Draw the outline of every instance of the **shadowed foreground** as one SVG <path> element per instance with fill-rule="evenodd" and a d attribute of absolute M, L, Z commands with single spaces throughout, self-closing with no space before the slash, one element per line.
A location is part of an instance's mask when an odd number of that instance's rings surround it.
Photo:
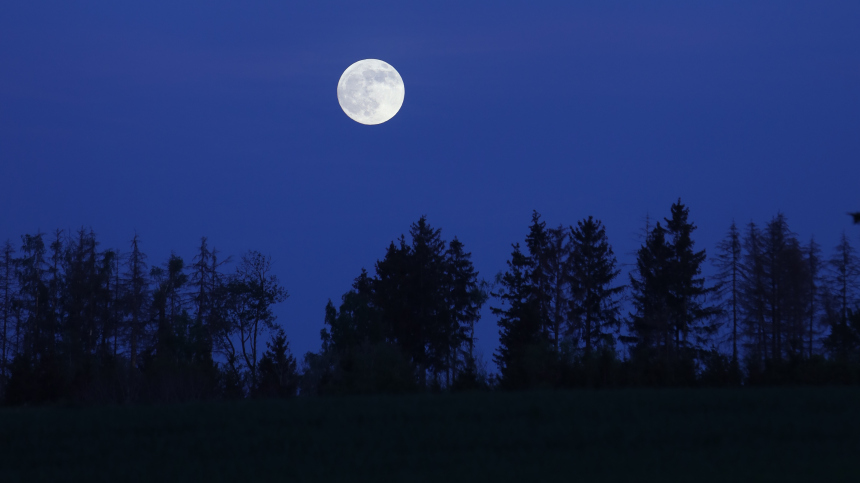
<path fill-rule="evenodd" d="M 698 481 L 752 480 L 757 481 L 858 481 L 857 456 L 860 452 L 860 388 L 779 388 L 775 389 L 657 389 L 316 398 L 281 401 L 250 401 L 156 406 L 15 408 L 0 410 L 0 481 L 202 481 L 547 481 L 655 480 Z"/>

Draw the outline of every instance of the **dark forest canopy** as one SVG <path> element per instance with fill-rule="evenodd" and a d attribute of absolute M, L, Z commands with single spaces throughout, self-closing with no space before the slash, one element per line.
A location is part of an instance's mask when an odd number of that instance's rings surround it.
<path fill-rule="evenodd" d="M 171 401 L 332 394 L 556 387 L 747 385 L 776 384 L 860 384 L 860 261 L 847 233 L 827 256 L 814 239 L 801 242 L 780 213 L 765 224 L 731 225 L 712 254 L 696 244 L 690 209 L 679 200 L 661 221 L 648 225 L 631 273 L 625 281 L 602 222 L 589 216 L 571 225 L 548 228 L 535 211 L 522 242 L 514 242 L 506 270 L 487 281 L 476 272 L 466 246 L 455 237 L 448 240 L 423 216 L 409 227 L 408 235 L 391 242 L 371 272 L 363 269 L 337 304 L 327 303 L 319 352 L 305 354 L 300 365 L 289 350 L 288 331 L 276 323 L 272 307 L 287 300 L 288 292 L 272 273 L 270 258 L 252 249 L 233 263 L 203 239 L 190 262 L 174 254 L 161 263 L 150 263 L 136 234 L 124 250 L 101 249 L 93 230 L 22 235 L 20 245 L 7 242 L 0 248 L 0 397 L 7 405 L 65 400 L 85 402 Z M 492 356 L 500 371 L 490 375 L 475 353 L 475 326 L 486 303 L 496 317 L 501 341 Z M 707 263 L 717 269 L 713 278 L 702 275 Z"/>

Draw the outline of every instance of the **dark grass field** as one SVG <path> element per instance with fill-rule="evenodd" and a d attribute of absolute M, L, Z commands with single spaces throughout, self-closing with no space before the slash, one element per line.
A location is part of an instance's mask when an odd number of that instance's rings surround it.
<path fill-rule="evenodd" d="M 319 398 L 306 398 L 288 401 L 252 401 L 151 406 L 0 408 L 0 482 L 33 481 L 199 481 L 203 482 L 310 481 L 538 481 L 860 481 L 860 388 L 781 388 L 777 389 L 650 389 Z"/>

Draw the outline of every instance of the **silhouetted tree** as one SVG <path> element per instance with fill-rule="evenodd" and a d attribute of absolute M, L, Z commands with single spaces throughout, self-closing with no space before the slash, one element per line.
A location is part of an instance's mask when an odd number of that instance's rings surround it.
<path fill-rule="evenodd" d="M 449 316 L 448 329 L 444 334 L 446 339 L 443 343 L 446 359 L 447 377 L 446 382 L 448 386 L 456 377 L 460 368 L 477 375 L 474 350 L 475 337 L 474 326 L 480 318 L 480 309 L 489 297 L 478 278 L 478 274 L 471 261 L 471 253 L 465 251 L 463 243 L 455 237 L 448 245 L 444 259 L 446 278 L 447 312 Z"/>
<path fill-rule="evenodd" d="M 8 374 L 8 367 L 9 359 L 14 355 L 17 347 L 11 345 L 10 334 L 14 326 L 13 321 L 14 315 L 13 308 L 15 289 L 15 276 L 16 270 L 13 245 L 7 240 L 0 250 L 0 318 L 2 318 L 2 328 L 0 328 L 0 400 L 2 396 Z"/>
<path fill-rule="evenodd" d="M 497 277 L 496 283 L 500 288 L 491 295 L 501 301 L 501 307 L 491 307 L 492 313 L 499 316 L 499 345 L 493 357 L 501 372 L 501 387 L 509 389 L 517 389 L 538 385 L 545 382 L 549 379 L 547 359 L 551 346 L 542 322 L 540 300 L 531 282 L 536 279 L 531 272 L 533 268 L 533 260 L 521 252 L 520 245 L 516 243 L 510 258 L 507 262 L 508 270 Z"/>
<path fill-rule="evenodd" d="M 675 346 L 672 342 L 672 328 L 670 322 L 670 286 L 672 250 L 666 239 L 666 231 L 658 222 L 638 252 L 635 272 L 630 274 L 630 283 L 634 312 L 630 313 L 629 328 L 630 335 L 623 337 L 622 340 L 633 345 L 631 352 L 635 364 L 645 364 L 648 360 L 661 359 L 666 366 L 670 365 L 675 357 L 674 351 Z"/>
<path fill-rule="evenodd" d="M 52 318 L 47 276 L 47 268 L 43 235 L 40 233 L 35 235 L 26 235 L 22 236 L 23 244 L 21 249 L 22 257 L 17 260 L 18 271 L 19 300 L 22 306 L 24 320 L 21 328 L 22 332 L 22 353 L 27 360 L 34 360 L 46 354 L 53 341 L 54 333 L 48 330 L 52 323 Z"/>
<path fill-rule="evenodd" d="M 843 232 L 834 255 L 829 261 L 830 269 L 830 283 L 834 297 L 834 304 L 838 315 L 831 328 L 831 333 L 826 344 L 838 360 L 848 360 L 858 342 L 856 336 L 849 323 L 852 301 L 855 300 L 860 269 L 860 261 L 846 234 Z"/>
<path fill-rule="evenodd" d="M 215 335 L 218 331 L 218 326 L 220 322 L 217 296 L 224 282 L 224 275 L 220 271 L 220 267 L 230 261 L 229 257 L 221 261 L 218 260 L 218 250 L 208 248 L 207 237 L 203 237 L 192 264 L 188 284 L 191 289 L 190 296 L 194 315 L 193 330 L 200 333 L 202 338 L 200 342 L 204 347 L 208 347 L 211 353 L 214 346 Z"/>
<path fill-rule="evenodd" d="M 860 278 L 860 261 L 857 256 L 855 250 L 846 234 L 843 232 L 839 243 L 836 248 L 836 252 L 830 261 L 831 275 L 831 282 L 838 296 L 841 318 L 843 323 L 847 323 L 848 313 L 851 307 L 851 303 L 855 299 L 858 288 L 858 278 Z"/>
<path fill-rule="evenodd" d="M 299 380 L 295 358 L 291 355 L 284 330 L 279 327 L 273 336 L 272 341 L 266 343 L 267 349 L 263 354 L 258 365 L 257 377 L 253 393 L 256 397 L 271 398 L 282 398 L 293 397 L 297 394 Z"/>
<path fill-rule="evenodd" d="M 271 258 L 253 250 L 243 255 L 235 273 L 228 280 L 225 286 L 225 295 L 227 299 L 224 305 L 225 330 L 219 335 L 227 340 L 225 345 L 234 346 L 233 338 L 238 336 L 238 347 L 242 361 L 249 372 L 249 380 L 253 382 L 257 376 L 258 352 L 258 342 L 261 334 L 274 330 L 276 317 L 272 311 L 272 306 L 285 300 L 289 295 L 272 272 Z"/>
<path fill-rule="evenodd" d="M 125 288 L 125 295 L 124 306 L 127 318 L 127 334 L 129 350 L 129 360 L 132 371 L 138 367 L 138 357 L 140 350 L 141 342 L 145 335 L 146 315 L 149 309 L 150 297 L 149 282 L 147 275 L 146 255 L 140 249 L 140 239 L 136 233 L 131 242 L 131 251 L 128 258 L 126 270 L 123 280 Z"/>
<path fill-rule="evenodd" d="M 736 225 L 733 221 L 726 236 L 717 244 L 717 253 L 713 263 L 717 269 L 716 278 L 718 295 L 722 302 L 723 313 L 729 316 L 731 330 L 730 337 L 732 349 L 731 361 L 732 367 L 738 367 L 739 362 L 738 349 L 738 326 L 741 307 L 740 297 L 742 277 L 742 246 L 740 234 Z"/>
<path fill-rule="evenodd" d="M 678 353 L 687 348 L 698 350 L 702 349 L 715 333 L 718 327 L 712 320 L 717 313 L 716 308 L 707 304 L 707 297 L 714 291 L 713 287 L 706 287 L 701 267 L 706 258 L 705 250 L 695 251 L 692 233 L 697 227 L 688 221 L 689 209 L 679 201 L 671 206 L 672 219 L 666 219 L 667 233 L 670 237 L 671 259 L 669 265 L 669 312 L 674 338 L 675 349 Z M 696 338 L 692 343 L 688 340 L 688 335 L 692 335 Z"/>
<path fill-rule="evenodd" d="M 819 302 L 822 296 L 821 285 L 824 283 L 821 272 L 822 263 L 820 246 L 812 237 L 806 248 L 806 256 L 808 279 L 807 296 L 808 294 L 808 328 L 807 332 L 808 352 L 808 357 L 811 359 L 814 355 L 814 343 L 815 339 L 819 333 L 818 329 L 821 309 Z"/>
<path fill-rule="evenodd" d="M 568 275 L 572 290 L 572 295 L 569 305 L 569 332 L 577 331 L 582 339 L 586 358 L 590 358 L 595 347 L 604 347 L 614 353 L 615 341 L 613 334 L 617 334 L 621 323 L 618 297 L 623 291 L 625 287 L 612 284 L 620 273 L 616 266 L 616 259 L 601 222 L 590 216 L 578 222 L 576 227 L 569 227 L 572 244 Z"/>
<path fill-rule="evenodd" d="M 329 300 L 325 309 L 325 328 L 321 331 L 322 347 L 320 353 L 309 353 L 305 355 L 302 388 L 302 394 L 359 394 L 387 392 L 392 393 L 410 391 L 417 387 L 415 369 L 408 356 L 386 333 L 387 329 L 383 324 L 381 310 L 374 305 L 373 281 L 364 269 L 354 281 L 352 289 L 343 295 L 339 311 Z"/>
<path fill-rule="evenodd" d="M 530 261 L 528 274 L 532 293 L 532 297 L 536 299 L 540 315 L 540 324 L 545 337 L 549 338 L 552 325 L 551 316 L 553 291 L 550 285 L 550 264 L 553 257 L 550 245 L 550 235 L 546 228 L 546 223 L 541 220 L 541 215 L 534 209 L 532 219 L 526 239 L 526 245 L 529 254 L 528 259 Z"/>
<path fill-rule="evenodd" d="M 570 255 L 571 247 L 568 232 L 560 225 L 558 228 L 548 230 L 546 234 L 547 238 L 545 271 L 548 294 L 548 305 L 549 333 L 556 353 L 560 353 L 560 343 L 565 331 L 569 317 L 571 284 L 570 267 Z"/>

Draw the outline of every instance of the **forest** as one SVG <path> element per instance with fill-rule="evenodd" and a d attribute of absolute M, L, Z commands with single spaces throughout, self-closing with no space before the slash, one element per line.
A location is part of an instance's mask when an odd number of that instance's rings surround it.
<path fill-rule="evenodd" d="M 804 385 L 857 385 L 860 379 L 860 262 L 847 232 L 828 253 L 813 239 L 800 241 L 781 213 L 765 224 L 730 225 L 712 253 L 696 245 L 690 210 L 679 199 L 661 221 L 647 221 L 632 271 L 624 278 L 602 222 L 589 216 L 569 226 L 548 227 L 535 210 L 522 243 L 514 242 L 504 271 L 486 280 L 474 268 L 469 250 L 455 236 L 449 241 L 423 216 L 409 227 L 408 235 L 391 242 L 371 272 L 362 269 L 340 301 L 326 304 L 320 349 L 298 358 L 290 352 L 288 336 L 272 312 L 275 305 L 286 301 L 289 293 L 273 273 L 271 258 L 252 249 L 235 260 L 218 252 L 204 236 L 190 261 L 173 254 L 163 263 L 149 263 L 136 234 L 125 249 L 102 249 L 92 229 L 22 235 L 19 245 L 7 240 L 0 250 L 0 398 L 6 406 L 64 401 L 86 404 L 285 398 L 321 395 L 523 390 L 544 388 L 665 387 Z M 495 315 L 500 341 L 492 356 L 499 373 L 489 372 L 475 355 L 475 327 L 485 306 Z"/>

